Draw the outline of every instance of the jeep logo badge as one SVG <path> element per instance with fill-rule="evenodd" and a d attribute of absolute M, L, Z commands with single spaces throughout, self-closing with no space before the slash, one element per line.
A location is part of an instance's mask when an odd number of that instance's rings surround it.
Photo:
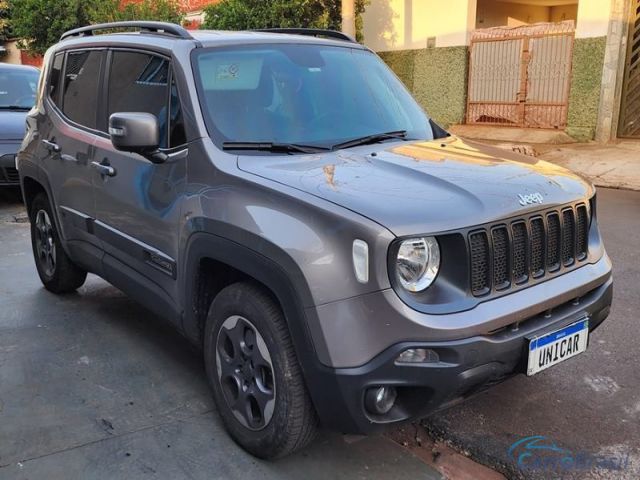
<path fill-rule="evenodd" d="M 525 206 L 530 205 L 535 203 L 542 204 L 544 199 L 541 193 L 535 192 L 535 193 L 523 195 L 521 194 L 518 195 L 520 205 Z"/>

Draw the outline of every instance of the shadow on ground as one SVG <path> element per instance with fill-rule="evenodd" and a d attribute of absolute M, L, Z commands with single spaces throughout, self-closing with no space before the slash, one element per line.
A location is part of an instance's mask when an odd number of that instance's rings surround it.
<path fill-rule="evenodd" d="M 309 448 L 289 458 L 273 463 L 256 460 L 234 444 L 225 433 L 213 406 L 200 355 L 179 334 L 105 282 L 92 275 L 76 294 L 56 296 L 41 288 L 31 256 L 28 224 L 0 220 L 0 427 L 0 477 L 4 479 L 40 478 L 63 479 L 161 478 L 165 479 L 256 478 L 396 478 L 435 479 L 441 476 L 404 449 L 385 437 L 372 437 L 349 443 L 341 436 L 324 432 Z M 22 208 L 18 200 L 2 196 L 0 214 L 5 219 Z"/>

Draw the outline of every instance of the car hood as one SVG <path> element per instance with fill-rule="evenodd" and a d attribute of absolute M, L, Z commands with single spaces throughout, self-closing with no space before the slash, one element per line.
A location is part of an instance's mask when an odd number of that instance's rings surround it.
<path fill-rule="evenodd" d="M 396 142 L 312 155 L 263 156 L 247 155 L 238 157 L 238 166 L 242 170 L 278 182 L 324 199 L 363 215 L 384 226 L 398 236 L 440 232 L 477 225 L 556 205 L 567 203 L 591 196 L 594 190 L 591 184 L 572 172 L 556 165 L 499 148 L 460 139 L 455 136 L 444 139 L 422 142 Z M 542 194 L 543 204 L 521 206 L 519 195 Z"/>
<path fill-rule="evenodd" d="M 26 128 L 26 118 L 27 112 L 23 111 L 0 111 L 0 141 L 9 141 L 14 140 L 18 142 L 22 141 Z"/>

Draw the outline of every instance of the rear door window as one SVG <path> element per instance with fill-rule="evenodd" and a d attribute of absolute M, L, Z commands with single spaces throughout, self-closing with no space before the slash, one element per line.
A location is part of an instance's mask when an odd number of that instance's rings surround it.
<path fill-rule="evenodd" d="M 67 59 L 64 78 L 63 97 L 63 111 L 66 117 L 78 124 L 95 130 L 99 100 L 99 82 L 101 74 L 103 51 L 99 50 L 89 50 L 87 51 L 75 51 L 67 53 Z"/>
<path fill-rule="evenodd" d="M 136 112 L 151 113 L 157 117 L 160 129 L 160 148 L 167 148 L 169 143 L 169 100 L 170 96 L 169 81 L 170 64 L 168 59 L 150 53 L 123 51 L 113 51 L 112 56 L 109 76 L 107 108 L 108 117 L 113 113 Z M 173 111 L 176 113 L 176 104 Z"/>

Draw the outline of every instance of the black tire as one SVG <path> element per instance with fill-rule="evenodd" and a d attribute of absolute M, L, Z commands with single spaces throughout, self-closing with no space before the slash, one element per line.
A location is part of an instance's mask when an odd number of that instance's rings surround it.
<path fill-rule="evenodd" d="M 254 456 L 264 459 L 272 459 L 285 456 L 304 447 L 314 439 L 318 425 L 318 419 L 307 390 L 283 313 L 275 301 L 260 287 L 251 283 L 240 282 L 227 287 L 216 296 L 209 310 L 205 331 L 204 348 L 207 376 L 212 387 L 218 411 L 228 432 L 234 441 Z M 268 408 L 262 410 L 256 397 L 268 398 L 269 390 L 273 394 L 272 409 Z M 262 413 L 262 422 L 252 407 L 248 409 L 255 414 L 246 416 L 247 408 L 233 409 L 231 405 L 255 405 Z M 232 338 L 242 337 L 244 343 L 233 343 Z M 244 400 L 253 393 L 259 394 L 248 402 Z M 269 362 L 272 367 L 272 377 L 267 374 Z M 263 346 L 269 351 L 263 356 Z M 245 361 L 241 369 L 235 367 Z M 258 333 L 250 334 L 253 327 Z M 232 345 L 242 345 L 238 349 Z"/>
<path fill-rule="evenodd" d="M 38 274 L 45 288 L 53 293 L 60 294 L 72 292 L 84 284 L 88 273 L 75 265 L 67 255 L 62 246 L 50 204 L 47 197 L 44 193 L 40 193 L 34 199 L 30 207 L 29 216 L 31 224 L 31 235 L 33 254 Z M 45 252 L 47 248 L 51 249 Z"/>

